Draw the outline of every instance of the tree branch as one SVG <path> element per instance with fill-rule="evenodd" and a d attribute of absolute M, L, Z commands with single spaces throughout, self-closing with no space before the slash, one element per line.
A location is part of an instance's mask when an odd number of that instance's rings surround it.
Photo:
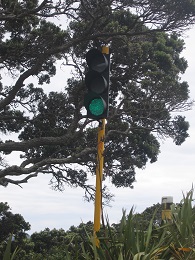
<path fill-rule="evenodd" d="M 19 180 L 15 180 L 8 178 L 0 178 L 0 183 L 4 184 L 3 186 L 9 183 L 17 185 L 21 187 L 22 188 L 20 185 L 20 184 L 25 183 L 27 183 L 29 179 L 33 178 L 38 176 L 38 173 L 32 173 L 34 174 L 29 174 L 28 176 L 24 178 Z"/>
<path fill-rule="evenodd" d="M 15 176 L 25 175 L 29 174 L 33 172 L 40 172 L 42 167 L 53 164 L 62 164 L 79 163 L 79 160 L 81 160 L 82 163 L 84 159 L 78 159 L 86 156 L 91 153 L 95 153 L 96 152 L 96 148 L 85 148 L 84 150 L 79 153 L 74 154 L 73 153 L 71 157 L 65 158 L 50 158 L 44 159 L 27 168 L 24 168 L 20 166 L 14 165 L 1 170 L 0 171 L 0 178 L 10 175 Z M 87 157 L 86 160 L 87 162 Z"/>
<path fill-rule="evenodd" d="M 33 67 L 29 69 L 22 74 L 20 76 L 16 82 L 16 83 L 13 87 L 9 92 L 5 98 L 0 101 L 0 110 L 4 109 L 6 105 L 10 104 L 11 102 L 15 97 L 17 93 L 24 85 L 25 84 L 23 84 L 26 79 L 32 75 L 33 75 L 37 74 L 39 69 L 44 61 L 43 58 L 40 58 Z"/>

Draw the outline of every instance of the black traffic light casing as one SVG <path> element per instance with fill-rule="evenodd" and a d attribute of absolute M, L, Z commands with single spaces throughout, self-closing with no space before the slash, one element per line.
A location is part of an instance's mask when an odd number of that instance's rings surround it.
<path fill-rule="evenodd" d="M 109 85 L 110 63 L 110 54 L 108 53 L 102 53 L 100 50 L 96 49 L 92 49 L 88 51 L 86 55 L 86 59 L 88 67 L 88 71 L 86 74 L 85 78 L 85 82 L 88 92 L 85 96 L 84 104 L 87 111 L 87 117 L 90 118 L 98 120 L 101 119 L 106 118 L 108 117 L 109 101 Z"/>

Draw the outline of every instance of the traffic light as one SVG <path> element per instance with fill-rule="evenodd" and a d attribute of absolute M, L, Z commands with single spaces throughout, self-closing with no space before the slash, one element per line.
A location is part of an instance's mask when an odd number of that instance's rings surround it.
<path fill-rule="evenodd" d="M 109 53 L 105 53 L 104 53 L 97 49 L 90 49 L 86 55 L 86 59 L 88 67 L 88 71 L 85 77 L 85 82 L 88 92 L 85 96 L 84 104 L 87 111 L 87 117 L 98 120 L 108 117 L 109 99 L 109 83 L 110 61 L 110 57 Z M 108 52 L 108 47 L 102 49 Z"/>

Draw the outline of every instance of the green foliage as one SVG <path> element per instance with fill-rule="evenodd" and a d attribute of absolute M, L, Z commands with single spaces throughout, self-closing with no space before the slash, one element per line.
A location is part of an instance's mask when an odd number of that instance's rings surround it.
<path fill-rule="evenodd" d="M 26 231 L 30 230 L 30 224 L 24 220 L 24 218 L 19 214 L 13 214 L 11 211 L 11 209 L 7 203 L 0 202 L 0 242 L 1 242 L 7 239 L 10 235 L 11 233 L 14 237 L 14 238 L 19 240 L 25 238 L 26 236 Z"/>
<path fill-rule="evenodd" d="M 174 245 L 177 247 L 183 247 L 183 248 L 187 247 L 191 248 L 194 247 L 195 237 L 195 209 L 192 205 L 193 197 L 193 191 L 189 191 L 186 196 L 184 195 L 183 194 L 183 199 L 180 204 L 179 204 L 175 207 L 172 208 L 173 222 L 173 223 L 170 227 L 170 231 L 174 240 Z"/>
<path fill-rule="evenodd" d="M 20 248 L 21 247 L 26 237 L 27 236 L 26 231 L 30 230 L 30 224 L 24 220 L 24 218 L 19 214 L 12 214 L 11 209 L 7 203 L 0 202 L 0 258 L 4 257 L 3 256 L 3 253 L 6 247 L 6 252 L 5 254 L 7 258 L 9 253 L 11 253 L 11 240 L 12 242 L 12 250 L 13 256 L 15 251 L 17 251 L 18 246 L 20 245 Z"/>
<path fill-rule="evenodd" d="M 11 260 L 15 259 L 16 253 L 17 255 L 18 251 L 17 247 L 11 255 L 11 247 L 12 239 L 12 235 L 10 235 L 9 239 L 8 239 L 5 251 L 3 255 L 3 260 Z"/>
<path fill-rule="evenodd" d="M 91 246 L 93 249 L 93 255 L 87 254 L 84 248 L 84 259 L 113 259 L 133 260 L 140 259 L 148 260 L 161 259 L 167 260 L 170 259 L 194 259 L 195 257 L 194 243 L 195 233 L 194 227 L 195 223 L 195 208 L 192 207 L 193 197 L 193 190 L 191 190 L 183 199 L 180 204 L 174 205 L 172 207 L 172 221 L 165 221 L 160 225 L 155 223 L 154 219 L 159 206 L 154 206 L 145 210 L 150 211 L 151 208 L 157 208 L 153 211 L 153 215 L 145 229 L 145 224 L 142 220 L 140 224 L 140 216 L 133 213 L 133 207 L 127 216 L 123 211 L 123 215 L 119 225 L 114 226 L 110 226 L 108 222 L 107 223 L 106 235 L 103 237 L 98 235 L 100 242 L 100 248 L 95 248 L 93 240 L 90 239 Z"/>
<path fill-rule="evenodd" d="M 153 227 L 159 227 L 161 225 L 162 219 L 162 205 L 158 203 L 152 206 L 147 208 L 141 213 L 136 213 L 137 222 L 139 223 L 140 227 L 140 229 L 146 230 L 152 218 L 153 220 Z M 155 211 L 155 216 L 154 214 Z"/>
<path fill-rule="evenodd" d="M 100 243 L 101 246 L 100 251 L 103 250 L 104 254 L 104 258 L 99 259 L 138 259 L 141 255 L 145 257 L 142 259 L 154 259 L 159 253 L 160 248 L 163 246 L 165 232 L 159 233 L 160 227 L 156 228 L 153 227 L 153 217 L 150 221 L 146 230 L 141 227 L 140 226 L 139 218 L 133 212 L 133 207 L 127 217 L 124 211 L 123 216 L 118 227 L 118 230 L 114 232 L 114 235 L 111 235 L 111 228 L 108 223 L 109 234 L 108 238 L 104 238 Z"/>

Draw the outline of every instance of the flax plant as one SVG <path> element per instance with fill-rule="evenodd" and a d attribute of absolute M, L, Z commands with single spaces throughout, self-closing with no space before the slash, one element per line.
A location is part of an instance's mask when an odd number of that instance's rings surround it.
<path fill-rule="evenodd" d="M 144 229 L 137 214 L 134 214 L 134 208 L 131 209 L 127 216 L 124 210 L 120 223 L 117 225 L 110 225 L 107 218 L 107 225 L 105 229 L 104 235 L 99 234 L 100 245 L 99 248 L 96 247 L 92 237 L 90 239 L 91 248 L 93 252 L 93 255 L 89 254 L 83 246 L 83 255 L 84 259 L 93 260 L 91 259 L 104 260 L 178 260 L 195 260 L 195 211 L 192 205 L 193 199 L 193 189 L 188 192 L 186 196 L 184 194 L 181 204 L 173 205 L 171 209 L 172 217 L 171 221 L 169 220 L 162 221 L 162 225 L 155 225 L 153 222 L 156 211 L 154 214 L 148 225 L 147 229 Z"/>

